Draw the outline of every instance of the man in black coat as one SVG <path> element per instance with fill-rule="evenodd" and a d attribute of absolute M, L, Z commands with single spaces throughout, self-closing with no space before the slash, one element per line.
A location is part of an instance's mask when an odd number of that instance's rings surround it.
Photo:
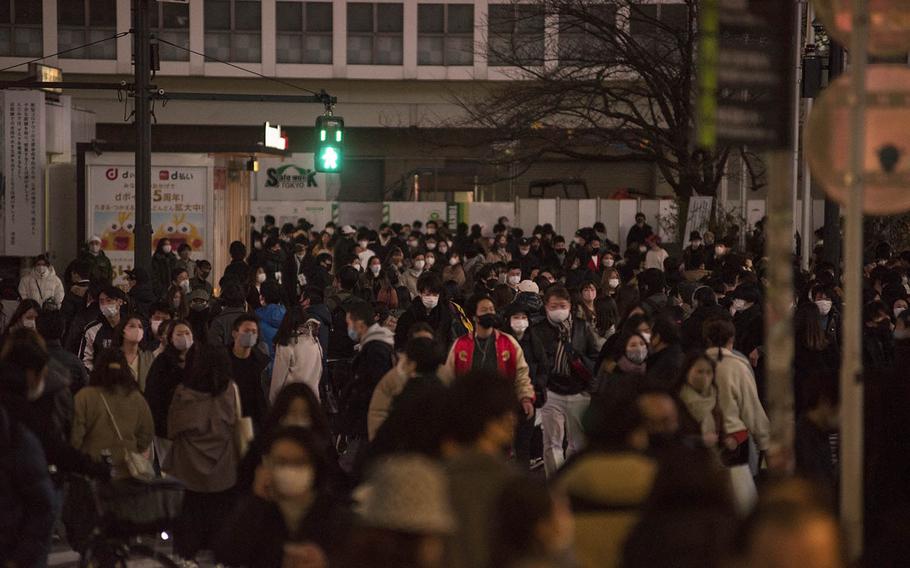
<path fill-rule="evenodd" d="M 441 345 L 447 348 L 454 340 L 452 330 L 452 315 L 447 302 L 439 300 L 443 297 L 443 284 L 440 276 L 434 272 L 425 272 L 417 279 L 418 297 L 414 299 L 409 308 L 400 317 L 397 324 L 395 334 L 395 348 L 403 351 L 408 340 L 410 328 L 416 323 L 425 321 L 434 331 L 434 336 Z"/>
<path fill-rule="evenodd" d="M 630 229 L 627 235 L 626 246 L 628 248 L 634 244 L 641 246 L 645 244 L 646 239 L 653 234 L 653 230 L 651 226 L 646 223 L 646 215 L 640 212 L 636 214 L 635 219 L 636 223 Z"/>
<path fill-rule="evenodd" d="M 679 374 L 684 358 L 684 354 L 680 344 L 680 337 L 676 324 L 665 317 L 658 317 L 652 326 L 652 333 L 647 362 L 647 377 L 657 384 L 669 387 L 673 385 Z"/>
<path fill-rule="evenodd" d="M 147 318 L 149 317 L 151 306 L 158 300 L 152 287 L 151 279 L 147 271 L 144 268 L 138 267 L 133 269 L 125 271 L 130 286 L 128 296 L 133 310 Z"/>

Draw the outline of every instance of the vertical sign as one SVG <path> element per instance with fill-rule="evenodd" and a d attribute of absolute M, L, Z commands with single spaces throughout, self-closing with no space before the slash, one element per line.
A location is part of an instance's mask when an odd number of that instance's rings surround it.
<path fill-rule="evenodd" d="M 699 146 L 710 149 L 719 145 L 744 144 L 760 150 L 789 148 L 791 143 L 793 114 L 792 93 L 794 35 L 793 0 L 701 0 L 700 5 L 698 69 L 697 138 Z"/>
<path fill-rule="evenodd" d="M 2 254 L 8 256 L 34 256 L 44 252 L 44 183 L 46 152 L 45 107 L 44 93 L 37 91 L 7 91 L 2 92 L 2 150 L 0 154 L 2 158 L 0 192 L 2 192 L 3 224 Z"/>

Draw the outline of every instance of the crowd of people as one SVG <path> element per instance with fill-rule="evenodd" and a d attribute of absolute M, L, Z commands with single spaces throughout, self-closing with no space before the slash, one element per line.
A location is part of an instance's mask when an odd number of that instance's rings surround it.
<path fill-rule="evenodd" d="M 251 232 L 251 245 L 230 244 L 230 263 L 216 282 L 210 261 L 192 258 L 190 247 L 159 239 L 150 267 L 126 270 L 126 285 L 116 286 L 99 238 L 93 236 L 60 278 L 43 255 L 20 280 L 18 303 L 4 314 L 0 377 L 0 558 L 9 566 L 43 566 L 54 527 L 68 507 L 63 492 L 69 476 L 140 477 L 144 470 L 178 479 L 185 487 L 182 511 L 173 528 L 174 554 L 189 567 L 208 549 L 219 563 L 236 566 L 445 567 L 725 567 L 846 566 L 834 508 L 838 480 L 839 290 L 835 267 L 818 262 L 811 274 L 798 272 L 794 296 L 795 468 L 803 480 L 776 480 L 766 467 L 771 431 L 765 409 L 762 226 L 740 247 L 740 236 L 691 233 L 683 251 L 671 254 L 639 213 L 622 250 L 608 239 L 602 222 L 563 237 L 546 224 L 526 233 L 502 217 L 492 230 L 437 222 L 314 228 L 304 220 L 278 227 L 271 216 Z M 908 389 L 895 373 L 910 353 L 909 258 L 881 245 L 867 271 L 865 365 L 880 376 L 870 402 L 890 409 L 866 419 L 872 433 L 900 432 Z M 906 473 L 896 437 L 868 454 L 879 475 L 869 497 L 879 508 L 867 521 L 890 550 L 907 521 Z M 82 545 L 67 527 L 73 548 Z"/>

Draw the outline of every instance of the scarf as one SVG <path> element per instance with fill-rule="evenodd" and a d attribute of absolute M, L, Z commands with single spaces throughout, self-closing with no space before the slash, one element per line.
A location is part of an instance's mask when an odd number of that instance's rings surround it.
<path fill-rule="evenodd" d="M 569 352 L 571 348 L 570 344 L 571 340 L 572 319 L 571 314 L 565 321 L 560 324 L 549 323 L 558 329 L 558 339 L 552 372 L 557 375 L 569 376 Z"/>
<path fill-rule="evenodd" d="M 623 373 L 630 374 L 644 375 L 646 371 L 645 363 L 638 364 L 631 362 L 624 354 L 619 360 L 617 364 L 618 367 Z"/>

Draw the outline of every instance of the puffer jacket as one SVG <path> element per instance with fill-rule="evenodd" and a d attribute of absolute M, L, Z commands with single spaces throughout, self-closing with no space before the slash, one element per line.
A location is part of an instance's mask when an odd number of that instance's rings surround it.
<path fill-rule="evenodd" d="M 18 289 L 19 294 L 22 299 L 31 299 L 43 306 L 48 302 L 52 300 L 57 309 L 62 307 L 65 291 L 62 282 L 53 269 L 52 265 L 44 276 L 39 275 L 35 269 L 29 270 L 25 275 L 20 278 Z"/>
<path fill-rule="evenodd" d="M 260 319 L 260 335 L 261 339 L 268 347 L 269 359 L 274 361 L 275 351 L 274 339 L 287 311 L 283 305 L 279 304 L 269 304 L 259 308 L 255 312 Z"/>

